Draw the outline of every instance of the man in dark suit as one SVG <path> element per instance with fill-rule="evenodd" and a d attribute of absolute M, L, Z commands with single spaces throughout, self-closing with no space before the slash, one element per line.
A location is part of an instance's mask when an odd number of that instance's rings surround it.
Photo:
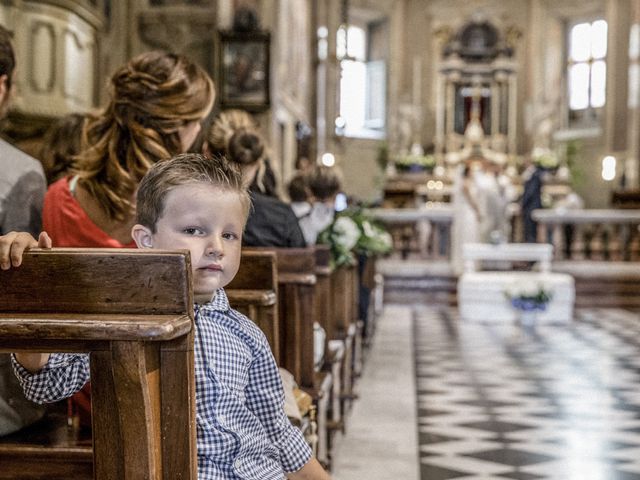
<path fill-rule="evenodd" d="M 521 200 L 521 208 L 524 226 L 524 241 L 528 243 L 535 243 L 537 239 L 537 224 L 532 217 L 532 211 L 536 209 L 542 208 L 541 194 L 542 184 L 542 169 L 538 166 L 531 164 L 525 171 L 523 175 L 524 181 L 524 191 Z"/>

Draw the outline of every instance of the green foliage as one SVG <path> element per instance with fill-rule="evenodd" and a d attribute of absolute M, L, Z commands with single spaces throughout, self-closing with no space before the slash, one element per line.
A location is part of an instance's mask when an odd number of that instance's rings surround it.
<path fill-rule="evenodd" d="M 404 170 L 411 170 L 412 167 L 420 169 L 430 169 L 434 168 L 436 164 L 435 157 L 432 155 L 410 155 L 405 156 L 396 158 L 394 162 L 397 168 Z"/>
<path fill-rule="evenodd" d="M 377 164 L 382 172 L 385 172 L 389 161 L 389 149 L 387 141 L 381 141 L 378 148 L 378 153 L 376 159 Z"/>
<path fill-rule="evenodd" d="M 575 139 L 567 141 L 564 145 L 564 161 L 570 173 L 572 187 L 576 188 L 584 182 L 584 174 L 578 165 L 577 161 L 582 149 L 582 145 L 580 141 Z"/>
<path fill-rule="evenodd" d="M 509 300 L 513 307 L 521 310 L 544 309 L 548 303 L 552 298 L 552 292 L 540 284 L 527 284 L 519 285 L 517 284 L 512 286 L 505 291 L 505 297 Z"/>

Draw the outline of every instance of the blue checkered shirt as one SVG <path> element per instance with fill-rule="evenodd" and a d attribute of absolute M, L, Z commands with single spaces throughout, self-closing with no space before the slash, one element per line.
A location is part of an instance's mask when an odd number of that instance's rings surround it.
<path fill-rule="evenodd" d="M 212 302 L 195 306 L 196 331 L 195 338 L 195 361 L 198 467 L 199 479 L 246 479 L 265 480 L 285 478 L 285 472 L 297 471 L 311 459 L 311 451 L 299 429 L 291 425 L 283 410 L 284 396 L 279 372 L 265 336 L 253 322 L 230 307 L 224 290 L 220 289 Z M 28 398 L 39 403 L 56 401 L 71 395 L 80 389 L 89 380 L 89 359 L 87 354 L 52 354 L 46 366 L 37 374 L 30 374 L 13 359 L 14 369 Z"/>

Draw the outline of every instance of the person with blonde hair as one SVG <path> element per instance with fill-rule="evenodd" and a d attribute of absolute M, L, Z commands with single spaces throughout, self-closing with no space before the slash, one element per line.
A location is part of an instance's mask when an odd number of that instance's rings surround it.
<path fill-rule="evenodd" d="M 302 479 L 329 480 L 329 476 L 314 457 L 300 430 L 292 425 L 284 411 L 284 392 L 278 368 L 264 334 L 255 323 L 231 307 L 224 289 L 233 279 L 240 266 L 243 227 L 250 207 L 250 199 L 239 170 L 223 158 L 190 153 L 157 162 L 142 179 L 137 195 L 137 223 L 133 226 L 131 234 L 139 248 L 184 249 L 190 252 L 192 276 L 196 342 L 194 347 L 196 428 L 198 476 L 199 480 L 248 479 Z M 88 354 L 44 354 L 21 352 L 15 354 L 14 368 L 29 398 L 37 402 L 57 401 L 78 390 L 91 376 Z"/>

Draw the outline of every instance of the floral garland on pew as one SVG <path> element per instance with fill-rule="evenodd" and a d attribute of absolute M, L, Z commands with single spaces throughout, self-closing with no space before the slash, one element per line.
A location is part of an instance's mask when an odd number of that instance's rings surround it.
<path fill-rule="evenodd" d="M 392 248 L 392 238 L 385 228 L 378 223 L 360 207 L 351 207 L 337 214 L 332 223 L 318 235 L 317 243 L 329 245 L 332 259 L 332 263 L 334 267 L 354 265 L 357 263 L 356 255 L 371 256 L 389 253 Z"/>

